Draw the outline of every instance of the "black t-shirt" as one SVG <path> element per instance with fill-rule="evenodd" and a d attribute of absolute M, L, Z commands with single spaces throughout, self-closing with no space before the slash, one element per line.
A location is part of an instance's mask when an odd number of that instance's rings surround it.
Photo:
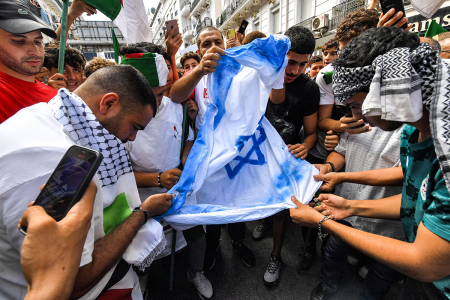
<path fill-rule="evenodd" d="M 283 139 L 286 144 L 295 144 L 300 143 L 300 138 L 299 134 L 303 124 L 303 117 L 312 115 L 318 111 L 320 99 L 320 92 L 317 84 L 305 74 L 300 74 L 293 82 L 285 84 L 286 88 L 286 98 L 281 104 L 273 104 L 269 99 L 265 115 Z"/>

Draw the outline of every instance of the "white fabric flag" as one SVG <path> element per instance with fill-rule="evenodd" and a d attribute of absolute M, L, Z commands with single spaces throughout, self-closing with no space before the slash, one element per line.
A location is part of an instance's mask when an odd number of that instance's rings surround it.
<path fill-rule="evenodd" d="M 278 133 L 264 116 L 271 89 L 283 83 L 287 59 L 286 54 L 290 47 L 289 39 L 282 35 L 271 36 L 265 39 L 259 39 L 248 45 L 226 50 L 215 72 L 208 77 L 208 86 L 210 101 L 197 139 L 192 149 L 179 182 L 168 192 L 176 195 L 173 206 L 164 216 L 164 220 L 174 226 L 194 224 L 223 224 L 261 219 L 274 214 L 284 209 L 295 207 L 290 197 L 294 194 L 301 203 L 308 203 L 322 183 L 313 180 L 313 175 L 318 173 L 317 169 L 305 161 L 294 157 L 289 151 Z"/>
<path fill-rule="evenodd" d="M 142 0 L 122 0 L 123 7 L 118 16 L 113 21 L 115 25 L 117 25 L 127 42 L 129 44 L 141 42 L 152 42 L 152 34 L 150 26 L 147 18 L 146 11 L 144 4 Z"/>
<path fill-rule="evenodd" d="M 423 16 L 427 18 L 431 18 L 434 14 L 441 6 L 445 1 L 446 0 L 412 0 L 411 3 L 415 10 L 421 14 Z"/>

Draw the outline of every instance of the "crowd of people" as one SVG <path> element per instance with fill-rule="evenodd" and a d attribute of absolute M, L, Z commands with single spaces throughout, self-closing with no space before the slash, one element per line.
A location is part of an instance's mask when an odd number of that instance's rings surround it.
<path fill-rule="evenodd" d="M 226 295 L 226 291 L 216 291 L 203 271 L 213 271 L 223 225 L 202 224 L 181 232 L 162 221 L 163 232 L 152 229 L 153 217 L 161 215 L 171 207 L 173 195 L 167 193 L 179 180 L 201 127 L 209 102 L 207 80 L 229 48 L 244 46 L 267 35 L 254 30 L 226 40 L 216 27 L 204 26 L 197 35 L 198 53 L 188 51 L 180 59 L 181 68 L 177 67 L 175 56 L 182 43 L 181 33 L 166 32 L 165 47 L 145 42 L 120 47 L 120 65 L 98 57 L 88 62 L 79 50 L 67 47 L 62 55 L 59 48 L 60 27 L 56 31 L 29 11 L 19 0 L 0 0 L 0 163 L 2 170 L 0 177 L 0 299 L 142 299 L 146 288 L 138 279 L 148 276 L 148 268 L 131 268 L 129 259 L 136 262 L 136 257 L 159 259 L 189 245 L 187 279 L 196 288 L 201 299 L 212 299 L 217 294 Z M 273 247 L 268 256 L 266 272 L 261 275 L 266 285 L 275 285 L 281 280 L 282 250 L 289 218 L 300 225 L 304 243 L 300 269 L 306 273 L 313 263 L 321 260 L 321 274 L 317 286 L 311 289 L 311 300 L 325 300 L 337 292 L 344 262 L 367 259 L 363 272 L 365 278 L 357 299 L 383 299 L 393 284 L 402 280 L 401 299 L 450 299 L 450 225 L 447 215 L 450 211 L 449 142 L 450 73 L 447 49 L 450 45 L 450 35 L 442 33 L 432 39 L 421 37 L 402 28 L 408 19 L 394 10 L 380 16 L 374 0 L 370 6 L 348 14 L 337 27 L 335 36 L 323 45 L 321 55 L 313 55 L 317 43 L 310 29 L 299 26 L 290 27 L 284 34 L 290 41 L 283 87 L 271 91 L 265 116 L 277 131 L 293 156 L 314 165 L 320 171 L 313 179 L 324 182 L 308 206 L 292 198 L 296 208 L 282 211 L 261 221 L 251 234 L 255 241 L 261 240 L 269 231 L 273 231 Z M 82 199 L 58 223 L 40 207 L 31 205 L 65 151 L 74 144 L 100 151 L 105 159 Z M 226 224 L 232 247 L 245 265 L 252 267 L 257 263 L 252 250 L 244 244 L 246 223 Z M 96 9 L 79 0 L 74 0 L 69 9 L 69 24 L 83 13 L 95 13 Z M 58 60 L 64 54 L 64 72 L 58 74 Z M 28 227 L 26 237 L 17 230 L 18 225 Z M 128 213 L 113 215 L 124 204 Z M 54 40 L 44 46 L 43 33 Z M 321 245 L 321 258 L 317 257 L 317 245 Z"/>

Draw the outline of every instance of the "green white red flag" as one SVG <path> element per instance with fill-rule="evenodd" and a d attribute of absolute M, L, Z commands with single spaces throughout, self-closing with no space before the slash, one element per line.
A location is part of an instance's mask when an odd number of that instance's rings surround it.
<path fill-rule="evenodd" d="M 100 11 L 113 21 L 116 26 L 118 26 L 128 44 L 140 42 L 152 42 L 152 34 L 145 11 L 146 11 L 143 0 L 111 0 L 107 1 L 103 0 L 82 0 Z"/>

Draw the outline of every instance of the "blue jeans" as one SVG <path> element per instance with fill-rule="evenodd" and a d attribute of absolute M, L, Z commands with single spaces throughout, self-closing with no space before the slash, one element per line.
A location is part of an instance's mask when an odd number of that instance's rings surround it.
<path fill-rule="evenodd" d="M 340 277 L 343 263 L 344 263 L 348 254 L 350 253 L 351 247 L 339 238 L 330 235 L 323 248 L 323 262 L 321 272 L 321 276 L 322 286 L 332 293 L 337 292 L 338 281 Z M 357 299 L 383 299 L 389 290 L 392 284 L 404 278 L 405 276 L 375 260 L 371 259 L 369 265 L 369 271 L 366 277 L 359 293 Z M 345 225 L 348 225 L 347 221 Z"/>

